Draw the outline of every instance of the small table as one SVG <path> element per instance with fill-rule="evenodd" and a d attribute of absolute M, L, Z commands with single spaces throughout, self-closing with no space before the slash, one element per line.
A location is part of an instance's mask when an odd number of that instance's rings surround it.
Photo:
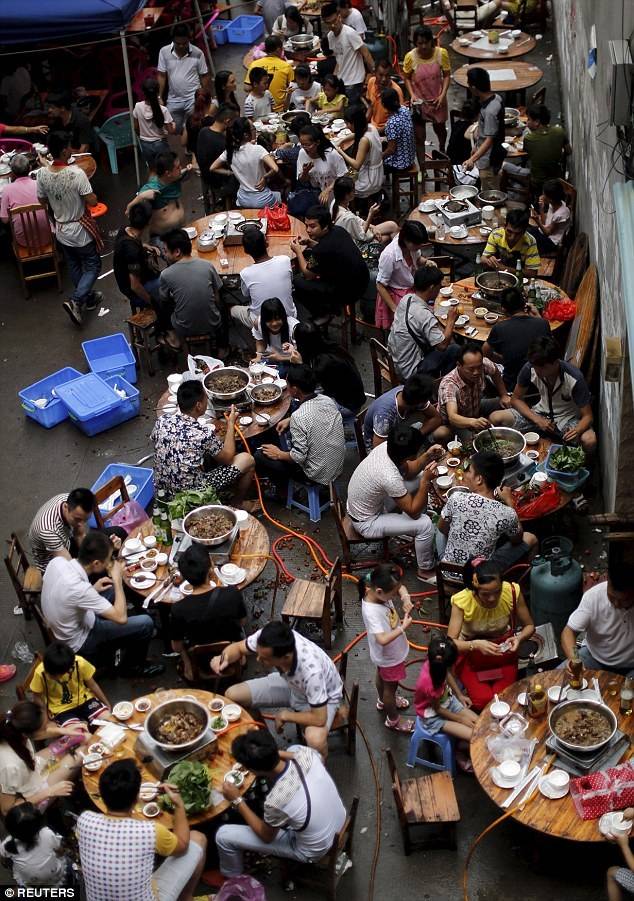
<path fill-rule="evenodd" d="M 246 267 L 253 264 L 253 259 L 244 250 L 242 244 L 225 247 L 222 242 L 215 249 L 208 251 L 199 251 L 196 238 L 192 242 L 192 255 L 207 260 L 214 265 L 218 273 L 222 277 L 237 276 Z M 289 243 L 292 237 L 306 237 L 306 230 L 304 224 L 293 216 L 289 216 L 290 222 L 290 230 L 282 232 L 268 232 L 267 236 L 268 244 L 268 251 L 271 256 L 285 254 L 292 258 L 294 256 L 289 249 Z M 217 214 L 212 214 L 188 223 L 188 227 L 194 227 L 199 234 L 208 229 L 208 225 Z M 231 212 L 238 212 L 248 218 L 262 218 L 263 210 L 247 209 L 239 209 Z M 228 260 L 228 267 L 222 267 L 219 260 L 224 257 Z"/>
<path fill-rule="evenodd" d="M 583 820 L 578 816 L 570 794 L 559 800 L 547 799 L 538 791 L 534 799 L 512 817 L 518 822 L 549 835 L 575 841 L 598 842 L 605 840 L 599 831 L 597 820 Z M 492 719 L 488 705 L 480 715 L 474 730 L 470 748 L 475 775 L 483 789 L 499 807 L 508 796 L 510 790 L 497 788 L 490 775 L 490 767 L 496 764 L 486 745 Z M 603 671 L 584 671 L 589 684 L 593 676 L 597 676 L 604 701 L 616 714 L 619 728 L 634 740 L 634 723 L 631 718 L 619 714 L 619 697 L 610 697 L 607 688 L 609 681 L 616 679 L 622 682 L 622 677 Z M 539 740 L 530 766 L 543 763 L 549 752 L 545 745 L 545 738 L 549 735 L 548 716 L 536 720 L 530 719 L 526 737 L 533 737 Z M 508 702 L 512 709 L 525 715 L 526 711 L 517 702 L 517 695 L 527 688 L 528 680 L 519 680 L 499 694 L 500 700 Z M 561 683 L 564 677 L 561 669 L 542 673 L 539 678 L 545 688 Z"/>
<path fill-rule="evenodd" d="M 225 773 L 236 763 L 231 753 L 231 746 L 234 739 L 251 728 L 256 721 L 243 709 L 240 720 L 230 726 L 226 732 L 218 736 L 216 743 L 217 751 L 204 760 L 211 772 L 213 788 L 220 792 Z M 109 762 L 125 758 L 131 758 L 135 760 L 141 772 L 142 781 L 156 782 L 156 776 L 149 769 L 135 754 L 135 743 L 140 733 L 127 729 L 123 742 L 114 749 L 112 757 L 107 760 L 100 770 L 94 773 L 82 769 L 82 774 L 84 786 L 92 801 L 102 812 L 107 813 L 107 808 L 99 793 L 99 777 Z M 165 701 L 185 696 L 192 696 L 206 707 L 213 698 L 221 698 L 225 703 L 230 703 L 227 698 L 204 690 L 186 688 L 155 692 L 143 697 L 148 697 L 152 703 L 152 709 Z M 215 818 L 226 811 L 230 805 L 228 801 L 224 800 L 199 813 L 188 817 L 190 825 L 206 822 Z M 163 811 L 156 817 L 149 820 L 141 813 L 145 802 L 137 800 L 131 813 L 132 818 L 152 822 L 160 822 L 168 828 L 173 826 L 173 814 Z M 150 713 L 140 713 L 135 710 L 131 719 L 126 721 L 127 724 L 141 724 Z M 240 793 L 243 794 L 252 786 L 255 776 L 249 772 L 240 788 Z M 113 723 L 118 721 L 112 716 Z M 96 735 L 94 741 L 100 740 Z"/>
<path fill-rule="evenodd" d="M 522 105 L 524 103 L 526 89 L 535 85 L 543 78 L 543 71 L 536 66 L 526 62 L 511 60 L 507 61 L 494 61 L 488 62 L 482 67 L 491 74 L 499 70 L 512 70 L 516 77 L 506 80 L 491 79 L 491 90 L 498 93 L 503 92 L 520 93 Z M 453 78 L 458 85 L 467 88 L 467 73 L 471 66 L 466 64 L 453 72 Z"/>
<path fill-rule="evenodd" d="M 246 571 L 245 579 L 236 587 L 240 589 L 244 589 L 254 582 L 262 573 L 267 563 L 270 553 L 270 540 L 266 529 L 262 522 L 249 514 L 246 528 L 239 530 L 230 557 L 230 561 Z M 154 527 L 152 521 L 148 520 L 145 524 L 132 532 L 131 537 L 144 537 L 154 534 Z M 133 587 L 125 569 L 123 579 L 126 585 L 140 596 L 146 598 L 156 587 L 157 582 L 148 589 L 141 590 Z M 169 568 L 167 564 L 158 567 L 155 573 L 157 580 L 163 580 L 169 576 Z M 169 553 L 170 548 L 158 545 L 157 549 Z M 173 603 L 170 599 L 159 603 Z"/>
<path fill-rule="evenodd" d="M 532 51 L 536 45 L 536 40 L 532 35 L 522 32 L 510 45 L 507 51 L 502 53 L 493 46 L 489 49 L 481 49 L 471 45 L 478 42 L 480 38 L 473 38 L 469 32 L 457 38 L 450 44 L 451 49 L 458 54 L 466 57 L 470 60 L 496 60 L 502 61 L 520 57 Z M 469 40 L 469 45 L 460 44 L 464 40 Z M 484 32 L 489 31 L 484 28 Z"/>
<path fill-rule="evenodd" d="M 275 427 L 280 420 L 284 419 L 288 412 L 292 399 L 286 387 L 279 401 L 271 405 L 257 405 L 253 413 L 253 423 L 246 427 L 240 426 L 241 431 L 247 440 L 258 437 Z M 169 403 L 174 403 L 174 398 L 168 390 L 160 397 L 157 406 L 157 417 L 162 415 L 164 406 Z M 265 413 L 270 416 L 270 422 L 266 425 L 257 424 L 255 416 L 256 413 Z M 217 431 L 226 428 L 226 420 L 223 416 L 219 416 L 213 421 Z"/>

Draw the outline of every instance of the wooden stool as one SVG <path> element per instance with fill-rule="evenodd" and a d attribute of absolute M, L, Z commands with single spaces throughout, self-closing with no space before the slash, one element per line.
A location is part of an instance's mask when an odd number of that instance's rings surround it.
<path fill-rule="evenodd" d="M 391 172 L 392 188 L 392 199 L 391 203 L 394 216 L 398 221 L 401 214 L 401 208 L 400 203 L 401 199 L 405 198 L 407 202 L 407 212 L 417 206 L 419 201 L 419 186 L 418 182 L 419 172 L 418 164 L 414 164 L 407 170 Z"/>
<path fill-rule="evenodd" d="M 409 855 L 412 850 L 428 848 L 443 848 L 456 849 L 456 824 L 461 819 L 451 774 L 446 771 L 403 781 L 399 777 L 392 753 L 388 748 L 386 753 L 395 803 L 400 824 L 405 855 Z M 411 830 L 415 828 L 422 832 L 422 826 L 429 834 L 414 840 L 411 836 Z"/>
<path fill-rule="evenodd" d="M 210 333 L 205 334 L 192 335 L 180 338 L 185 353 L 193 356 L 197 353 L 204 353 L 213 356 L 215 351 L 215 336 Z"/>
<path fill-rule="evenodd" d="M 334 562 L 325 584 L 302 579 L 295 579 L 287 595 L 281 614 L 282 621 L 289 622 L 302 619 L 321 623 L 324 645 L 326 649 L 330 649 L 332 645 L 332 624 L 331 609 L 334 605 L 336 620 L 340 625 L 343 621 L 342 592 L 342 579 L 341 564 L 338 557 Z"/>
<path fill-rule="evenodd" d="M 150 308 L 146 308 L 126 319 L 130 335 L 130 342 L 137 362 L 141 367 L 141 357 L 145 359 L 149 376 L 153 376 L 155 372 L 152 360 L 152 354 L 158 351 L 160 346 L 156 338 L 156 329 L 157 317 L 155 311 Z"/>

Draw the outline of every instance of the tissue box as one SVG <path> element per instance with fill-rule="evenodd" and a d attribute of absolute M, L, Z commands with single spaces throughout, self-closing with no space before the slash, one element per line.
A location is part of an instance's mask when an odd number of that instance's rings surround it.
<path fill-rule="evenodd" d="M 125 736 L 126 730 L 114 723 L 101 727 L 97 730 L 96 734 L 99 740 L 112 749 L 116 747 L 124 740 Z"/>

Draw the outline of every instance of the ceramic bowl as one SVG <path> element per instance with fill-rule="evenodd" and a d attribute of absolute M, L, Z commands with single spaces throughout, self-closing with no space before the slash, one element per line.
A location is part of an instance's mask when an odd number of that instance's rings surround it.
<path fill-rule="evenodd" d="M 555 685 L 548 688 L 548 698 L 551 703 L 556 704 L 565 699 L 567 692 L 567 686 Z"/>
<path fill-rule="evenodd" d="M 145 804 L 142 811 L 144 816 L 149 818 L 153 818 L 159 815 L 161 811 L 158 804 L 154 802 L 150 802 Z"/>
<path fill-rule="evenodd" d="M 497 321 L 499 317 L 497 313 L 489 312 L 485 314 L 484 318 L 487 323 L 494 323 Z"/>
<path fill-rule="evenodd" d="M 113 708 L 112 712 L 115 717 L 121 721 L 125 721 L 131 718 L 134 712 L 134 705 L 128 701 L 123 701 L 116 704 Z"/>
<path fill-rule="evenodd" d="M 445 491 L 450 488 L 453 483 L 454 479 L 453 475 L 447 475 L 445 476 L 441 476 L 437 478 L 436 483 L 438 487 L 441 491 Z"/>
<path fill-rule="evenodd" d="M 505 717 L 510 711 L 510 705 L 503 701 L 499 701 L 493 703 L 490 708 L 491 715 L 497 719 L 501 719 Z"/>
<path fill-rule="evenodd" d="M 89 772 L 95 772 L 101 768 L 104 762 L 101 756 L 97 754 L 87 754 L 83 760 L 83 767 Z"/>
<path fill-rule="evenodd" d="M 217 734 L 221 734 L 227 730 L 229 724 L 226 718 L 222 715 L 215 714 L 217 715 L 211 717 L 210 722 L 210 726 L 213 732 Z"/>
<path fill-rule="evenodd" d="M 451 297 L 451 296 L 453 292 L 453 288 L 451 286 L 448 286 L 440 288 L 440 294 L 444 297 Z"/>
<path fill-rule="evenodd" d="M 149 559 L 142 560 L 140 565 L 143 572 L 154 572 L 157 568 L 158 565 L 155 557 Z"/>
<path fill-rule="evenodd" d="M 437 474 L 439 477 L 448 475 L 448 467 L 444 465 L 438 465 L 436 469 Z"/>
<path fill-rule="evenodd" d="M 141 784 L 139 792 L 139 798 L 141 801 L 148 802 L 154 801 L 158 793 L 158 786 L 150 782 L 146 782 Z"/>
<path fill-rule="evenodd" d="M 499 774 L 506 780 L 513 780 L 518 778 L 521 772 L 521 766 L 517 761 L 511 760 L 503 760 L 497 767 Z"/>
<path fill-rule="evenodd" d="M 459 466 L 461 462 L 460 458 L 455 457 L 451 457 L 445 460 L 448 467 L 453 468 L 455 468 Z"/>
<path fill-rule="evenodd" d="M 184 229 L 190 240 L 194 240 L 197 236 L 197 229 L 194 227 L 189 226 Z"/>
<path fill-rule="evenodd" d="M 149 698 L 145 697 L 140 697 L 142 698 L 137 699 L 134 705 L 136 710 L 142 713 L 146 712 L 151 709 L 152 704 Z"/>
<path fill-rule="evenodd" d="M 208 702 L 208 707 L 211 712 L 217 715 L 223 710 L 225 705 L 223 700 L 219 698 L 215 698 Z"/>
<path fill-rule="evenodd" d="M 156 536 L 152 535 L 148 535 L 143 538 L 143 542 L 146 548 L 154 548 L 157 543 Z"/>
<path fill-rule="evenodd" d="M 479 307 L 474 309 L 474 314 L 477 319 L 484 319 L 488 312 L 487 308 L 481 307 Z"/>
<path fill-rule="evenodd" d="M 537 445 L 540 440 L 540 435 L 536 432 L 528 432 L 524 434 L 524 437 L 527 445 Z"/>
<path fill-rule="evenodd" d="M 157 566 L 165 565 L 168 561 L 168 555 L 163 552 L 159 552 L 155 558 Z"/>
<path fill-rule="evenodd" d="M 230 723 L 236 722 L 241 718 L 242 710 L 240 706 L 236 704 L 229 704 L 224 706 L 223 711 L 223 717 Z"/>
<path fill-rule="evenodd" d="M 142 550 L 144 546 L 142 542 L 139 538 L 128 538 L 124 543 L 124 549 L 126 553 L 131 554 L 135 553 Z"/>
<path fill-rule="evenodd" d="M 232 769 L 226 773 L 223 780 L 232 784 L 237 787 L 243 786 L 244 778 L 244 774 L 236 770 Z"/>

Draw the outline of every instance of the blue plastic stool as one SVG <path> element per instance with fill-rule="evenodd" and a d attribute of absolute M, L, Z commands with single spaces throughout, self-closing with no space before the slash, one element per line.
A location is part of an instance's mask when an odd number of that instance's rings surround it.
<path fill-rule="evenodd" d="M 432 734 L 423 727 L 421 717 L 416 717 L 415 727 L 411 738 L 407 761 L 407 765 L 412 768 L 416 765 L 424 766 L 436 771 L 448 770 L 453 774 L 455 769 L 454 764 L 454 758 L 452 741 L 450 737 L 441 732 Z M 442 748 L 442 764 L 418 756 L 419 745 L 424 741 L 430 742 Z"/>
<path fill-rule="evenodd" d="M 288 486 L 286 508 L 290 509 L 294 507 L 308 514 L 311 522 L 320 522 L 322 512 L 330 507 L 330 498 L 328 497 L 324 503 L 320 502 L 320 486 L 316 484 L 309 484 L 289 479 Z M 302 503 L 295 498 L 295 492 L 305 489 L 307 493 L 308 505 Z"/>

